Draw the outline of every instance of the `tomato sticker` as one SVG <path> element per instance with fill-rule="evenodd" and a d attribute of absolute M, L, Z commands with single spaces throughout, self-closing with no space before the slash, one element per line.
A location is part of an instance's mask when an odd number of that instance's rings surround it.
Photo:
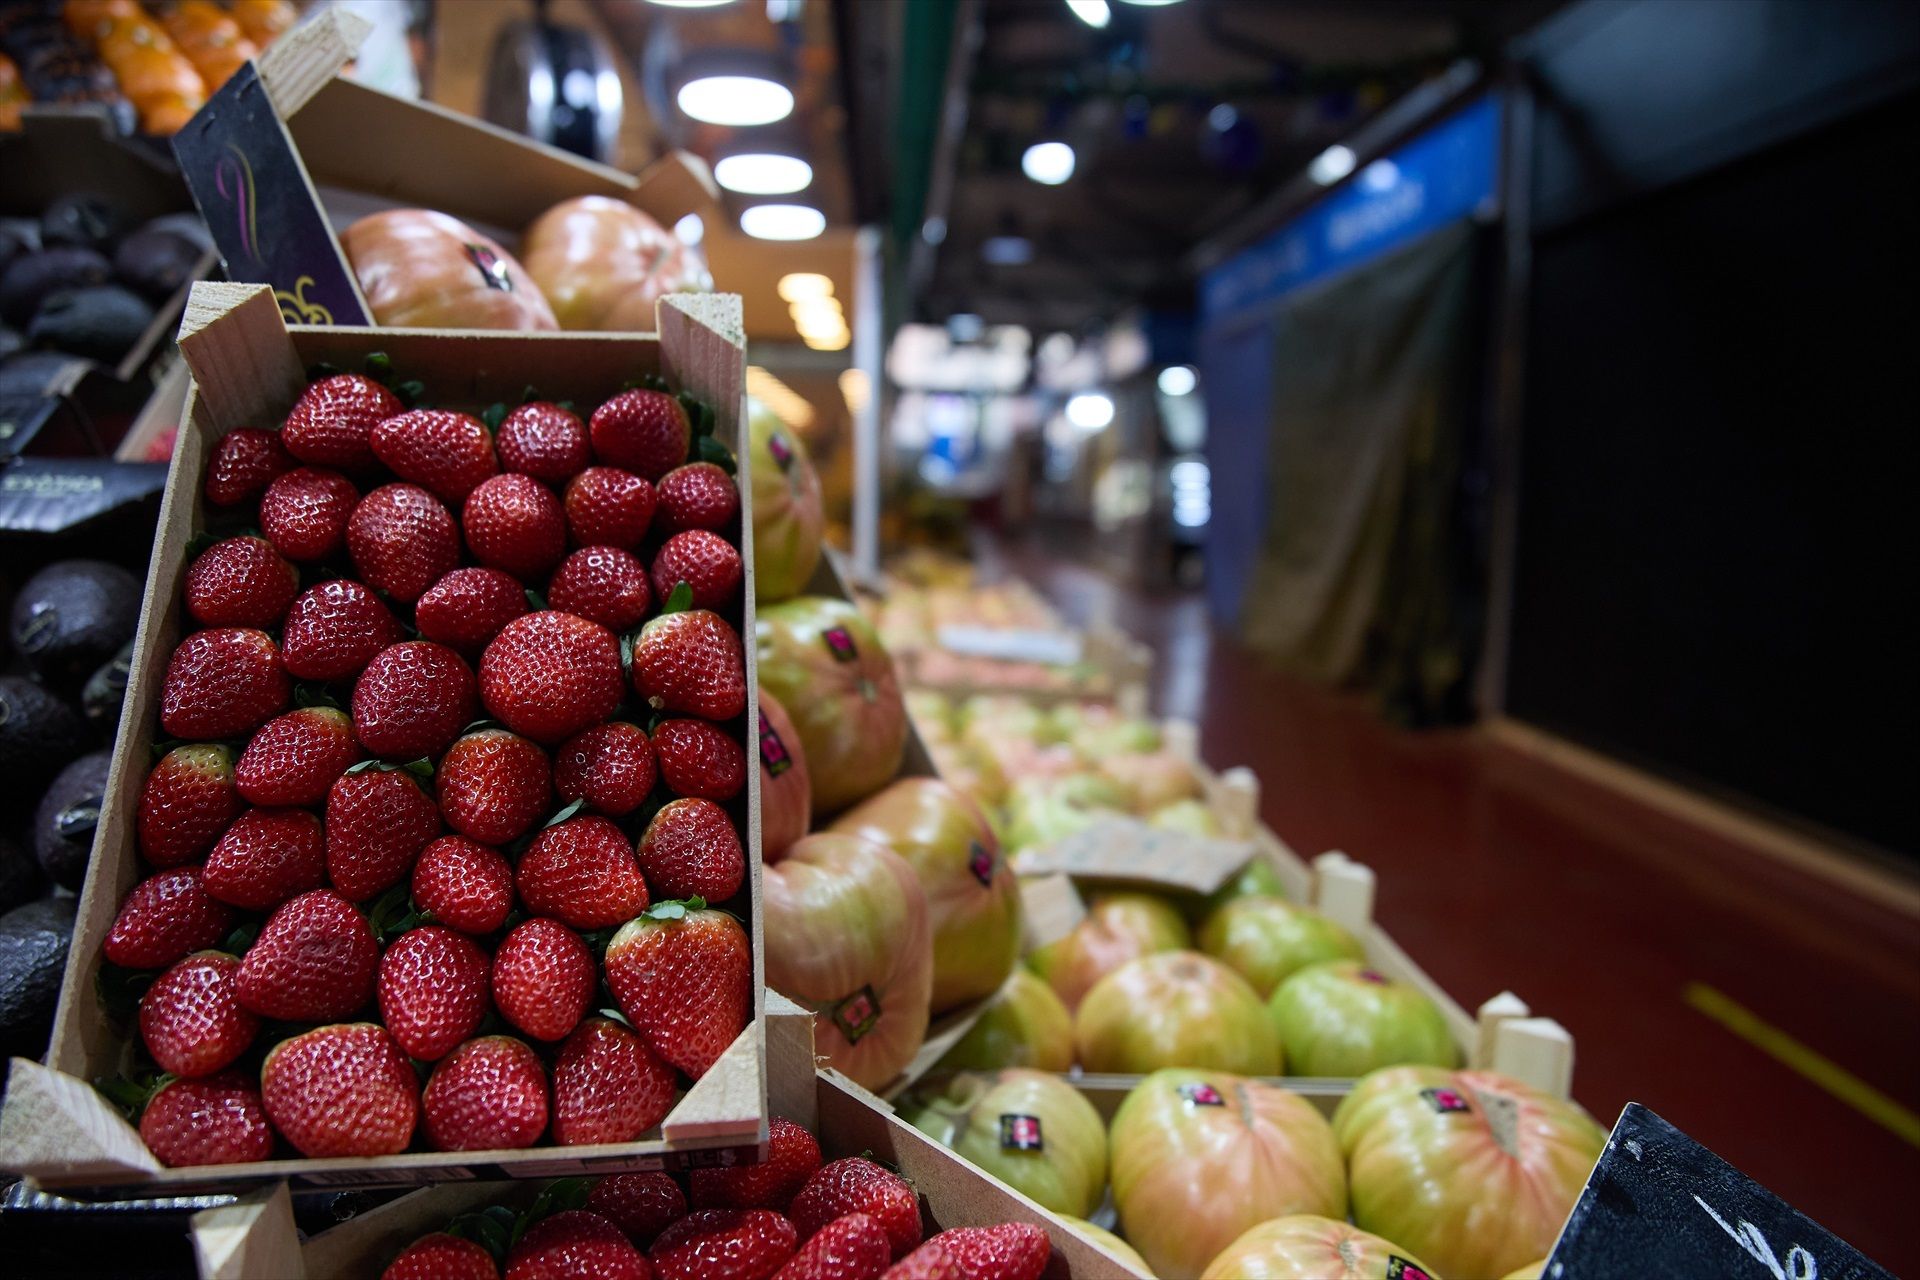
<path fill-rule="evenodd" d="M 481 245 L 469 243 L 464 245 L 467 254 L 481 274 L 488 288 L 511 292 L 513 287 L 506 263 L 490 249 Z"/>
<path fill-rule="evenodd" d="M 1200 1106 L 1225 1106 L 1224 1098 L 1213 1085 L 1203 1082 L 1178 1084 L 1176 1092 L 1191 1105 Z"/>
<path fill-rule="evenodd" d="M 976 841 L 970 845 L 969 869 L 982 886 L 990 886 L 995 868 L 995 857 L 983 846 Z"/>
<path fill-rule="evenodd" d="M 1357 972 L 1356 977 L 1362 981 L 1377 985 L 1389 985 L 1391 980 L 1373 969 L 1362 969 Z"/>
<path fill-rule="evenodd" d="M 783 472 L 790 469 L 794 456 L 793 451 L 782 433 L 776 431 L 768 436 L 768 451 Z"/>
<path fill-rule="evenodd" d="M 779 777 L 792 767 L 792 758 L 775 729 L 770 724 L 762 723 L 759 742 L 763 765 L 770 777 Z"/>
<path fill-rule="evenodd" d="M 857 647 L 853 638 L 845 627 L 834 627 L 823 631 L 823 640 L 838 662 L 850 662 L 858 659 Z"/>
<path fill-rule="evenodd" d="M 1039 1151 L 1044 1149 L 1041 1122 L 1037 1116 L 1021 1114 L 1002 1114 L 999 1118 L 1000 1145 L 1004 1150 Z"/>
<path fill-rule="evenodd" d="M 1453 1112 L 1471 1112 L 1471 1106 L 1462 1094 L 1451 1088 L 1430 1087 L 1420 1091 L 1420 1095 L 1438 1115 Z"/>
<path fill-rule="evenodd" d="M 866 986 L 832 1006 L 829 1016 L 850 1044 L 856 1043 L 873 1029 L 881 1013 L 880 1003 L 871 986 Z"/>
<path fill-rule="evenodd" d="M 1387 1280 L 1433 1280 L 1431 1274 L 1415 1263 L 1396 1255 L 1389 1255 L 1385 1274 Z"/>

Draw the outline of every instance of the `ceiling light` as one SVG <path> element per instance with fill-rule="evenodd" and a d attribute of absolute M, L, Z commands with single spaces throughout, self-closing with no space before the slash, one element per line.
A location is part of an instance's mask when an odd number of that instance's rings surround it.
<path fill-rule="evenodd" d="M 982 317 L 973 313 L 957 313 L 949 317 L 947 324 L 948 335 L 953 342 L 962 344 L 977 341 L 985 334 L 985 323 Z"/>
<path fill-rule="evenodd" d="M 1322 152 L 1309 164 L 1307 174 L 1317 184 L 1325 186 L 1335 184 L 1353 171 L 1357 158 L 1353 150 L 1342 144 L 1335 144 Z"/>
<path fill-rule="evenodd" d="M 1207 119 L 1210 126 L 1218 132 L 1224 132 L 1232 128 L 1238 123 L 1239 113 L 1235 107 L 1227 103 L 1222 103 L 1215 106 L 1209 111 Z"/>
<path fill-rule="evenodd" d="M 780 297 L 787 302 L 799 302 L 811 299 L 829 297 L 835 292 L 833 282 L 827 275 L 801 272 L 784 275 L 779 279 L 776 288 Z"/>
<path fill-rule="evenodd" d="M 936 216 L 927 218 L 924 222 L 921 233 L 924 241 L 931 246 L 939 246 L 945 239 L 948 232 L 948 225 L 944 218 Z"/>
<path fill-rule="evenodd" d="M 710 75 L 687 81 L 677 92 L 679 110 L 694 120 L 731 127 L 750 127 L 773 123 L 787 117 L 793 110 L 794 96 L 786 86 L 774 80 L 752 75 Z"/>
<path fill-rule="evenodd" d="M 842 329 L 838 334 L 820 337 L 803 335 L 803 340 L 808 347 L 815 350 L 836 351 L 845 349 L 850 343 L 850 333 Z"/>
<path fill-rule="evenodd" d="M 688 213 L 674 223 L 673 230 L 675 237 L 687 246 L 697 246 L 704 239 L 704 221 L 698 213 Z"/>
<path fill-rule="evenodd" d="M 826 328 L 830 330 L 845 325 L 845 316 L 837 299 L 828 296 L 799 301 L 790 305 L 790 313 L 796 325 L 804 329 L 810 326 Z"/>
<path fill-rule="evenodd" d="M 1111 10 L 1106 0 L 1065 0 L 1069 10 L 1086 25 L 1098 29 L 1106 28 L 1111 19 Z"/>
<path fill-rule="evenodd" d="M 742 153 L 723 157 L 716 162 L 713 171 L 715 179 L 722 188 L 739 193 L 753 195 L 788 194 L 802 190 L 810 184 L 813 174 L 812 166 L 805 160 L 795 156 L 776 153 Z"/>
<path fill-rule="evenodd" d="M 817 340 L 826 341 L 846 337 L 851 333 L 843 319 L 824 320 L 810 318 L 806 320 L 795 319 L 795 327 L 802 339 L 810 342 Z"/>
<path fill-rule="evenodd" d="M 749 396 L 766 406 L 786 425 L 796 431 L 803 431 L 812 425 L 815 415 L 812 403 L 761 366 L 748 366 L 745 372 L 746 389 Z"/>
<path fill-rule="evenodd" d="M 1122 0 L 1122 2 L 1138 7 L 1166 7 L 1180 2 L 1180 0 Z"/>
<path fill-rule="evenodd" d="M 840 373 L 837 380 L 839 388 L 850 412 L 857 414 L 863 410 L 870 401 L 871 393 L 871 382 L 865 370 L 858 368 L 847 368 Z"/>
<path fill-rule="evenodd" d="M 1361 172 L 1360 183 L 1365 190 L 1377 193 L 1388 191 L 1396 185 L 1400 177 L 1398 166 L 1390 159 L 1382 158 L 1371 163 Z"/>
<path fill-rule="evenodd" d="M 1025 152 L 1022 159 L 1022 170 L 1030 179 L 1045 185 L 1058 185 L 1070 180 L 1075 168 L 1075 154 L 1071 146 L 1063 142 L 1050 141 L 1033 144 Z"/>
<path fill-rule="evenodd" d="M 1068 421 L 1076 427 L 1089 432 L 1099 431 L 1111 423 L 1115 413 L 1114 403 L 1109 396 L 1098 392 L 1084 392 L 1073 396 L 1068 400 L 1065 411 Z"/>
<path fill-rule="evenodd" d="M 982 246 L 982 257 L 988 263 L 994 265 L 1024 265 L 1033 259 L 1032 241 L 1020 236 L 994 236 L 985 241 Z"/>
<path fill-rule="evenodd" d="M 794 204 L 762 204 L 748 207 L 740 214 L 741 231 L 757 239 L 793 241 L 810 239 L 819 236 L 825 229 L 826 221 L 823 213 L 809 206 Z"/>
<path fill-rule="evenodd" d="M 661 7 L 676 8 L 706 8 L 717 7 L 731 3 L 733 0 L 648 0 L 653 4 Z"/>
<path fill-rule="evenodd" d="M 1197 386 L 1197 373 L 1190 365 L 1174 365 L 1161 370 L 1157 379 L 1157 386 L 1161 393 L 1171 397 L 1180 397 L 1190 394 Z"/>

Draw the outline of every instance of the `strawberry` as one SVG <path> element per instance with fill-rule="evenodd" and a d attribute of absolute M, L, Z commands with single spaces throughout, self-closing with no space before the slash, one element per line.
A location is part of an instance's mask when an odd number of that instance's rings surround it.
<path fill-rule="evenodd" d="M 350 471 L 371 471 L 379 462 L 371 446 L 371 433 L 376 424 L 403 411 L 402 402 L 382 385 L 358 374 L 340 374 L 313 383 L 306 388 L 281 428 L 281 438 L 288 452 L 306 464 Z"/>
<path fill-rule="evenodd" d="M 652 484 L 643 477 L 613 467 L 589 467 L 568 483 L 563 499 L 568 532 L 575 545 L 610 545 L 633 551 L 646 536 L 656 510 L 656 495 Z"/>
<path fill-rule="evenodd" d="M 747 936 L 736 918 L 716 910 L 687 910 L 683 904 L 668 902 L 624 924 L 609 945 L 605 959 L 605 976 L 622 1013 L 659 1056 L 697 1080 L 732 1044 L 747 1024 L 751 1006 L 752 965 Z"/>
<path fill-rule="evenodd" d="M 567 740 L 556 753 L 554 772 L 555 788 L 566 801 L 585 800 L 591 810 L 613 817 L 621 817 L 640 806 L 654 787 L 656 771 L 651 744 L 644 731 L 631 723 L 617 721 L 589 728 Z"/>
<path fill-rule="evenodd" d="M 769 1280 L 796 1251 L 799 1241 L 793 1222 L 772 1210 L 699 1209 L 666 1227 L 648 1253 L 656 1280 Z"/>
<path fill-rule="evenodd" d="M 272 1124 L 301 1154 L 316 1158 L 340 1156 L 359 1157 L 397 1154 L 408 1146 L 419 1117 L 419 1098 L 415 1072 L 400 1047 L 384 1028 L 365 1022 L 324 1026 L 278 1043 L 268 1054 L 261 1068 L 261 1097 Z"/>
<path fill-rule="evenodd" d="M 204 491 L 208 501 L 217 506 L 235 506 L 258 498 L 275 478 L 298 465 L 282 443 L 279 432 L 254 428 L 241 428 L 230 432 L 220 440 L 208 465 Z"/>
<path fill-rule="evenodd" d="M 651 819 L 636 852 L 640 867 L 653 893 L 664 899 L 699 897 L 714 903 L 725 901 L 739 891 L 745 872 L 744 852 L 728 813 L 709 800 L 688 797 L 667 803 Z"/>
<path fill-rule="evenodd" d="M 891 1248 L 887 1234 L 877 1221 L 866 1214 L 856 1213 L 834 1219 L 816 1233 L 777 1274 L 777 1280 L 878 1280 L 891 1263 Z"/>
<path fill-rule="evenodd" d="M 246 735 L 284 708 L 291 697 L 291 685 L 277 648 L 266 632 L 244 628 L 214 628 L 189 634 L 176 648 L 167 667 L 161 693 L 161 724 L 168 734 L 185 739 L 217 739 Z"/>
<path fill-rule="evenodd" d="M 370 491 L 354 508 L 347 527 L 347 547 L 358 576 L 370 586 L 403 603 L 413 603 L 435 583 L 460 563 L 459 533 L 447 508 L 428 490 L 409 484 L 388 484 Z"/>
<path fill-rule="evenodd" d="M 549 763 L 545 751 L 526 739 L 503 729 L 486 729 L 462 736 L 448 748 L 436 774 L 440 808 L 448 826 L 480 843 L 507 844 L 532 828 L 546 810 L 551 792 Z"/>
<path fill-rule="evenodd" d="M 575 413 L 550 402 L 529 402 L 514 409 L 501 421 L 495 440 L 503 470 L 523 474 L 550 485 L 561 485 L 582 471 L 590 460 L 588 430 Z"/>
<path fill-rule="evenodd" d="M 141 1039 L 161 1070 L 181 1077 L 204 1077 L 226 1069 L 250 1047 L 259 1028 L 259 1019 L 239 1004 L 237 989 L 238 958 L 220 951 L 200 951 L 183 958 L 153 982 L 139 1002 L 138 1023 Z"/>
<path fill-rule="evenodd" d="M 272 1156 L 275 1139 L 258 1088 L 238 1071 L 230 1071 L 205 1079 L 178 1079 L 164 1085 L 155 1092 L 140 1117 L 139 1130 L 143 1141 L 164 1166 L 177 1167 L 263 1162 Z"/>
<path fill-rule="evenodd" d="M 687 412 L 675 397 L 659 390 L 635 389 L 625 391 L 602 404 L 590 417 L 589 434 L 596 459 L 602 463 L 638 473 L 650 481 L 656 481 L 686 460 L 692 436 Z"/>
<path fill-rule="evenodd" d="M 124 900 L 102 948 L 107 960 L 128 969 L 164 969 L 191 953 L 215 946 L 234 927 L 233 910 L 206 894 L 198 867 L 184 867 L 163 871 L 137 884 Z"/>
<path fill-rule="evenodd" d="M 639 560 L 629 552 L 615 547 L 597 546 L 576 550 L 565 559 L 548 584 L 548 602 L 553 609 L 585 617 L 619 633 L 639 624 L 652 603 L 646 572 Z"/>
<path fill-rule="evenodd" d="M 496 1008 L 509 1023 L 536 1040 L 560 1041 L 577 1026 L 597 987 L 592 955 L 582 940 L 570 930 L 552 920 L 532 919 L 515 926 L 501 942 L 492 959 L 491 988 Z"/>
<path fill-rule="evenodd" d="M 484 424 L 468 414 L 445 410 L 420 409 L 400 413 L 377 424 L 370 433 L 371 449 L 378 459 L 402 479 L 421 486 L 448 504 L 462 502 L 473 489 L 499 471 L 492 440 Z"/>
<path fill-rule="evenodd" d="M 882 1274 L 882 1280 L 973 1280 L 962 1268 L 957 1258 L 943 1245 L 929 1244 L 920 1247 Z"/>
<path fill-rule="evenodd" d="M 553 918 L 581 931 L 621 925 L 646 909 L 650 898 L 630 841 L 610 819 L 594 816 L 572 818 L 541 831 L 522 857 L 515 872 L 515 887 L 530 913 Z"/>
<path fill-rule="evenodd" d="M 528 600 L 522 584 L 510 575 L 494 568 L 469 567 L 454 570 L 438 581 L 415 604 L 415 620 L 422 637 L 450 646 L 469 659 L 476 657 L 502 628 L 528 611 Z"/>
<path fill-rule="evenodd" d="M 289 673 L 302 680 L 333 681 L 355 678 L 380 651 L 404 639 L 402 628 L 384 602 L 362 583 L 346 579 L 331 579 L 302 592 L 286 613 L 282 642 L 284 662 Z"/>
<path fill-rule="evenodd" d="M 336 471 L 302 466 L 277 477 L 266 488 L 259 506 L 260 526 L 267 541 L 282 555 L 296 562 L 317 562 L 332 557 L 345 547 L 348 522 L 361 496 L 353 482 Z"/>
<path fill-rule="evenodd" d="M 636 1248 L 648 1248 L 665 1227 L 687 1211 L 687 1200 L 678 1183 L 666 1173 L 613 1174 L 603 1178 L 590 1190 L 585 1203 L 588 1210 L 602 1215 L 618 1226 Z M 556 1140 L 559 1136 L 558 1076 L 560 1068 L 556 1063 Z"/>
<path fill-rule="evenodd" d="M 393 1259 L 381 1274 L 380 1280 L 500 1280 L 500 1272 L 492 1254 L 475 1242 L 444 1232 L 437 1232 L 420 1237 Z"/>
<path fill-rule="evenodd" d="M 853 1213 L 867 1214 L 887 1232 L 894 1259 L 899 1260 L 921 1242 L 922 1230 L 918 1200 L 912 1186 L 902 1177 L 866 1159 L 855 1157 L 836 1160 L 823 1166 L 809 1178 L 791 1203 L 790 1213 L 803 1238 L 809 1238 L 834 1219 Z"/>
<path fill-rule="evenodd" d="M 739 793 L 745 783 L 745 752 L 739 743 L 716 727 L 700 720 L 674 719 L 661 723 L 652 735 L 655 758 L 662 780 L 678 795 L 724 801 Z"/>
<path fill-rule="evenodd" d="M 267 722 L 251 739 L 234 769 L 235 785 L 240 795 L 250 803 L 263 806 L 316 806 L 322 803 L 336 780 L 364 756 L 354 738 L 351 718 L 337 708 L 316 706 L 289 711 Z"/>
<path fill-rule="evenodd" d="M 205 626 L 278 627 L 298 591 L 299 573 L 265 539 L 250 536 L 225 539 L 212 545 L 193 560 L 186 573 L 183 598 L 189 614 Z"/>
<path fill-rule="evenodd" d="M 435 840 L 421 852 L 412 874 L 413 904 L 430 920 L 471 935 L 486 935 L 502 927 L 513 905 L 512 868 L 504 857 L 496 851 L 459 836 L 447 836 Z"/>
<path fill-rule="evenodd" d="M 1004 1223 L 995 1226 L 952 1228 L 936 1234 L 921 1249 L 942 1248 L 956 1261 L 967 1280 L 1039 1280 L 1050 1257 L 1051 1245 L 1045 1232 L 1039 1227 L 1025 1223 Z"/>
<path fill-rule="evenodd" d="M 329 793 L 325 817 L 327 870 L 337 891 L 351 901 L 366 901 L 408 877 L 422 849 L 442 832 L 437 806 L 408 771 L 376 768 L 342 776 Z"/>
<path fill-rule="evenodd" d="M 355 685 L 352 700 L 353 731 L 360 743 L 376 755 L 397 761 L 439 756 L 477 712 L 476 684 L 472 671 L 456 651 L 429 641 L 408 641 L 384 649 L 368 665 Z"/>
<path fill-rule="evenodd" d="M 739 495 L 734 480 L 718 465 L 707 462 L 695 462 L 678 467 L 664 475 L 658 484 L 659 515 L 664 529 L 670 532 L 696 528 L 718 532 L 730 526 L 739 513 Z"/>
<path fill-rule="evenodd" d="M 366 1005 L 374 993 L 379 949 L 369 925 L 352 904 L 329 889 L 300 894 L 279 906 L 263 925 L 257 939 L 245 953 L 238 975 L 238 993 L 242 1005 L 260 1016 L 287 1021 L 321 1022 L 349 1016 Z"/>
<path fill-rule="evenodd" d="M 532 1226 L 509 1254 L 505 1280 L 651 1280 L 652 1271 L 647 1261 L 611 1221 L 585 1210 L 568 1210 L 554 1214 Z"/>
<path fill-rule="evenodd" d="M 543 580 L 560 561 L 565 553 L 566 531 L 562 507 L 551 491 L 525 475 L 507 474 L 494 477 L 477 486 L 464 502 L 462 521 L 469 550 L 481 564 L 504 571 L 525 582 Z"/>
<path fill-rule="evenodd" d="M 736 602 L 741 588 L 743 569 L 739 552 L 725 539 L 704 529 L 693 529 L 676 533 L 661 546 L 654 559 L 651 574 L 654 589 L 658 599 L 667 600 L 678 582 L 687 582 L 691 589 L 693 606 L 704 609 L 723 609 Z"/>
<path fill-rule="evenodd" d="M 560 1146 L 632 1142 L 661 1122 L 674 1105 L 675 1072 L 646 1046 L 640 1035 L 610 1018 L 594 1017 L 581 1022 L 562 1043 L 553 1067 L 553 1138 Z M 621 1215 L 611 1214 L 638 1246 L 650 1242 L 639 1238 Z M 686 1207 L 673 1186 L 680 1205 L 674 1216 Z"/>
<path fill-rule="evenodd" d="M 480 665 L 480 695 L 488 713 L 517 732 L 544 744 L 558 743 L 608 718 L 620 701 L 624 687 L 618 644 L 611 632 L 596 623 L 566 613 L 546 611 L 524 615 L 505 626 L 484 651 Z"/>
<path fill-rule="evenodd" d="M 234 759 L 230 748 L 216 744 L 194 744 L 174 748 L 149 772 L 138 803 L 137 818 L 138 843 L 142 854 L 155 867 L 172 867 L 191 862 L 203 855 L 242 808 L 234 777 Z"/>
<path fill-rule="evenodd" d="M 744 647 L 737 631 L 716 613 L 701 608 L 664 614 L 646 623 L 633 645 L 632 677 L 635 690 L 654 710 L 695 715 L 712 720 L 730 720 L 744 711 L 746 687 Z"/>
<path fill-rule="evenodd" d="M 267 911 L 300 894 L 320 888 L 325 882 L 325 839 L 319 819 L 303 809 L 250 809 L 234 821 L 216 844 L 202 870 L 202 886 L 211 897 L 244 910 Z"/>
<path fill-rule="evenodd" d="M 781 1117 L 769 1119 L 769 1155 L 758 1164 L 721 1169 L 695 1169 L 690 1178 L 691 1198 L 696 1207 L 762 1208 L 785 1212 L 801 1188 L 822 1165 L 822 1151 L 814 1135 L 802 1126 Z"/>
<path fill-rule="evenodd" d="M 548 1117 L 547 1081 L 540 1059 L 526 1043 L 509 1036 L 489 1036 L 470 1040 L 455 1049 L 436 1065 L 422 1096 L 423 1122 L 429 1145 L 437 1150 L 460 1151 L 527 1148 L 535 1144 L 546 1129 Z"/>
<path fill-rule="evenodd" d="M 377 981 L 377 999 L 381 1020 L 410 1058 L 431 1062 L 444 1056 L 475 1033 L 489 1006 L 489 958 L 472 940 L 450 929 L 431 925 L 409 930 L 391 943 L 380 959 Z"/>

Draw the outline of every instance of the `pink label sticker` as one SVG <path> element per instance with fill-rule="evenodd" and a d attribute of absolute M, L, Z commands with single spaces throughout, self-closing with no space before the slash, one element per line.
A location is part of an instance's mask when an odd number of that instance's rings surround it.
<path fill-rule="evenodd" d="M 857 661 L 858 653 L 856 643 L 848 630 L 843 627 L 832 627 L 822 633 L 824 642 L 837 660 L 843 662 Z"/>
<path fill-rule="evenodd" d="M 856 1043 L 873 1029 L 881 1013 L 880 1003 L 871 986 L 865 986 L 831 1008 L 830 1019 L 850 1043 Z"/>
<path fill-rule="evenodd" d="M 482 245 L 467 242 L 464 246 L 469 257 L 475 264 L 488 288 L 511 292 L 513 287 L 506 263 L 490 249 Z"/>
<path fill-rule="evenodd" d="M 1044 1149 L 1041 1121 L 1037 1116 L 1022 1114 L 1002 1114 L 999 1118 L 1000 1145 L 1005 1150 L 1039 1151 Z"/>
<path fill-rule="evenodd" d="M 775 729 L 770 725 L 762 722 L 760 736 L 760 752 L 764 768 L 770 777 L 779 777 L 792 767 L 792 758 Z"/>
<path fill-rule="evenodd" d="M 794 452 L 782 433 L 777 431 L 768 436 L 768 449 L 772 457 L 783 472 L 789 470 L 793 462 Z"/>
<path fill-rule="evenodd" d="M 1469 1112 L 1473 1109 L 1464 1096 L 1453 1088 L 1431 1087 L 1420 1091 L 1420 1095 L 1432 1108 L 1438 1114 L 1457 1112 Z"/>
<path fill-rule="evenodd" d="M 1213 1085 L 1203 1082 L 1178 1084 L 1176 1092 L 1191 1105 L 1200 1106 L 1225 1106 L 1224 1098 Z"/>
<path fill-rule="evenodd" d="M 1362 981 L 1377 985 L 1390 985 L 1390 979 L 1376 971 L 1371 969 L 1362 969 L 1357 972 L 1356 976 Z"/>
<path fill-rule="evenodd" d="M 996 858 L 982 845 L 976 841 L 971 844 L 968 868 L 983 887 L 991 885 L 996 865 Z"/>

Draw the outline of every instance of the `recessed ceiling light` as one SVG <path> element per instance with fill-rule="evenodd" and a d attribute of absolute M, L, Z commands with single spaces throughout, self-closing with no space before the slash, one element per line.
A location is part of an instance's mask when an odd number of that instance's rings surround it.
<path fill-rule="evenodd" d="M 1353 171 L 1357 158 L 1353 150 L 1342 144 L 1335 144 L 1316 156 L 1307 168 L 1308 175 L 1315 183 L 1325 186 L 1338 182 Z"/>
<path fill-rule="evenodd" d="M 1045 185 L 1060 185 L 1071 178 L 1075 168 L 1075 154 L 1073 148 L 1064 142 L 1048 141 L 1034 144 L 1027 148 L 1022 158 L 1022 170 L 1030 179 Z"/>
<path fill-rule="evenodd" d="M 850 343 L 850 333 L 843 329 L 833 336 L 817 337 L 803 335 L 803 340 L 808 347 L 815 350 L 836 351 L 845 349 Z"/>
<path fill-rule="evenodd" d="M 982 243 L 981 253 L 984 260 L 993 265 L 1022 265 L 1031 261 L 1033 257 L 1033 246 L 1030 240 L 1019 236 L 994 236 Z"/>
<path fill-rule="evenodd" d="M 790 273 L 780 278 L 776 286 L 779 296 L 790 303 L 831 296 L 834 291 L 833 282 L 827 275 L 816 273 Z"/>
<path fill-rule="evenodd" d="M 845 325 L 844 314 L 837 299 L 829 296 L 794 302 L 790 307 L 790 313 L 797 327 L 803 331 L 810 329 L 833 331 Z"/>
<path fill-rule="evenodd" d="M 798 157 L 779 153 L 742 153 L 723 157 L 716 162 L 713 171 L 715 179 L 722 188 L 739 193 L 753 195 L 774 195 L 798 192 L 810 184 L 813 174 L 812 167 L 807 161 Z"/>
<path fill-rule="evenodd" d="M 1180 397 L 1190 394 L 1197 384 L 1197 374 L 1191 366 L 1175 365 L 1163 369 L 1157 377 L 1157 387 L 1162 393 L 1171 397 Z"/>
<path fill-rule="evenodd" d="M 1109 396 L 1098 392 L 1084 392 L 1071 397 L 1067 403 L 1065 412 L 1069 423 L 1084 431 L 1098 431 L 1112 423 L 1115 411 L 1114 403 Z"/>
<path fill-rule="evenodd" d="M 1122 2 L 1139 7 L 1166 7 L 1180 2 L 1180 0 L 1122 0 Z"/>
<path fill-rule="evenodd" d="M 1068 9 L 1086 25 L 1098 29 L 1106 28 L 1111 19 L 1111 10 L 1106 0 L 1066 0 Z"/>
<path fill-rule="evenodd" d="M 786 86 L 774 80 L 752 75 L 712 75 L 690 80 L 679 89 L 676 100 L 681 111 L 692 119 L 721 126 L 750 127 L 773 123 L 787 117 L 793 110 L 794 96 Z"/>
<path fill-rule="evenodd" d="M 812 239 L 823 233 L 826 223 L 824 213 L 810 206 L 795 204 L 762 204 L 750 206 L 741 212 L 740 221 L 742 231 L 753 238 L 787 241 Z"/>

